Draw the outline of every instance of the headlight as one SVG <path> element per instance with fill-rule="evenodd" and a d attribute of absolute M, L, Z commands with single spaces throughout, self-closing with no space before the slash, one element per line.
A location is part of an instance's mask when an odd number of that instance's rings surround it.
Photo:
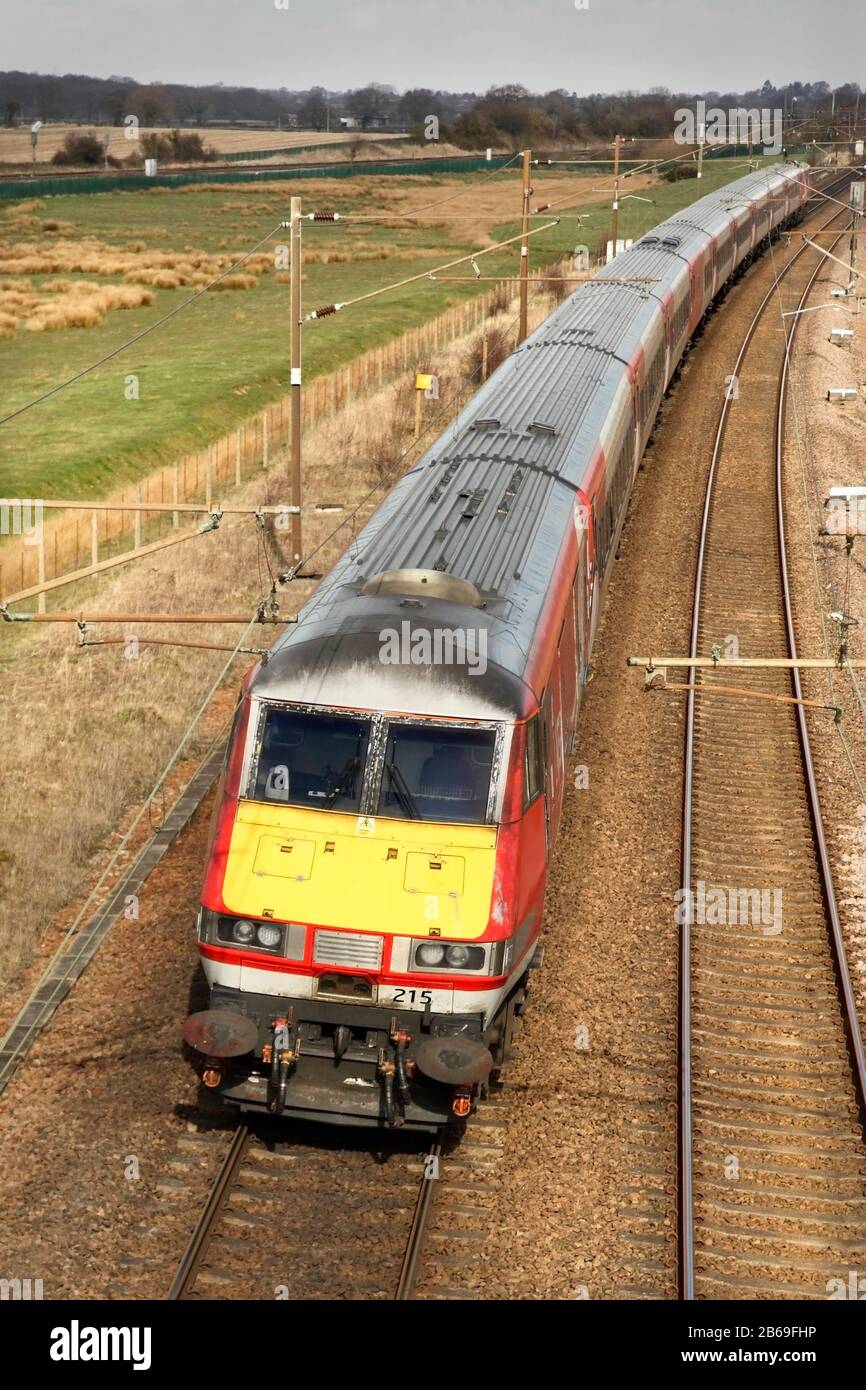
<path fill-rule="evenodd" d="M 428 966 L 436 966 L 441 964 L 446 954 L 445 947 L 441 944 L 434 942 L 425 942 L 416 948 L 416 959 L 418 963 Z"/>
<path fill-rule="evenodd" d="M 437 970 L 484 971 L 487 967 L 487 948 L 484 946 L 432 941 L 422 941 L 415 944 L 412 954 L 412 968 L 416 970 Z"/>
<path fill-rule="evenodd" d="M 305 952 L 306 928 L 301 924 L 244 919 L 218 913 L 202 908 L 198 938 L 202 941 L 236 947 L 240 946 L 281 955 L 290 960 L 303 960 Z"/>
<path fill-rule="evenodd" d="M 271 949 L 278 947 L 282 939 L 282 929 L 274 924 L 264 923 L 258 926 L 256 930 L 256 939 L 261 946 Z"/>

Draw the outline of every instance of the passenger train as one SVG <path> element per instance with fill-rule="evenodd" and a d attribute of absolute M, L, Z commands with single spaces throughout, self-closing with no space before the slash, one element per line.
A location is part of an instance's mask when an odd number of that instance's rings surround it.
<path fill-rule="evenodd" d="M 697 201 L 649 233 L 570 295 L 485 383 L 462 413 L 389 494 L 336 566 L 244 683 L 221 780 L 198 919 L 198 947 L 210 988 L 210 1008 L 187 1019 L 185 1038 L 198 1052 L 203 1079 L 229 1103 L 246 1109 L 346 1124 L 434 1129 L 470 1111 L 503 1064 L 538 946 L 546 882 L 594 639 L 634 478 L 664 393 L 700 321 L 733 275 L 780 228 L 796 220 L 822 171 L 789 162 L 752 173 Z"/>

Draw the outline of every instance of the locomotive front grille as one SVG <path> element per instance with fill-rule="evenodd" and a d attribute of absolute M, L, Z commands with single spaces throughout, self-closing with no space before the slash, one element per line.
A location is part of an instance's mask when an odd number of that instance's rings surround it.
<path fill-rule="evenodd" d="M 383 946 L 382 936 L 364 935 L 323 930 L 316 930 L 315 937 L 313 959 L 314 963 L 378 971 L 381 966 Z"/>

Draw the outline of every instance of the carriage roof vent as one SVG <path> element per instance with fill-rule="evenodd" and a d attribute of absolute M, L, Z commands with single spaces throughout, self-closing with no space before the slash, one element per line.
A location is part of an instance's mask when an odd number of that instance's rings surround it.
<path fill-rule="evenodd" d="M 555 426 L 538 420 L 532 420 L 528 426 L 528 430 L 541 435 L 550 436 L 556 436 L 558 432 Z"/>
<path fill-rule="evenodd" d="M 680 246 L 682 238 L 669 236 L 662 238 L 661 242 L 662 246 L 669 248 L 676 248 Z"/>
<path fill-rule="evenodd" d="M 443 571 L 424 569 L 402 569 L 381 572 L 371 577 L 364 583 L 361 592 L 364 596 L 398 595 L 403 596 L 426 596 L 433 599 L 448 601 L 467 606 L 483 607 L 481 595 L 475 585 L 469 581 Z"/>
<path fill-rule="evenodd" d="M 637 243 L 638 246 L 656 246 L 659 242 L 659 238 L 656 236 L 646 236 Z"/>
<path fill-rule="evenodd" d="M 479 430 L 498 430 L 501 426 L 501 421 L 495 417 L 480 417 L 472 422 L 471 428 Z"/>

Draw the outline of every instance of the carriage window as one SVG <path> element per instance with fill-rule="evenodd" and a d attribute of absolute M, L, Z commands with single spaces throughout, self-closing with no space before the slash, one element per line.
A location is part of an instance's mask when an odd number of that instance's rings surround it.
<path fill-rule="evenodd" d="M 255 776 L 253 799 L 321 810 L 359 811 L 371 721 L 364 719 L 272 708 L 267 709 Z"/>
<path fill-rule="evenodd" d="M 485 823 L 496 733 L 489 729 L 419 726 L 391 723 L 388 730 L 383 767 L 378 813 L 398 818 L 448 822 Z"/>
<path fill-rule="evenodd" d="M 527 722 L 526 733 L 524 796 L 524 808 L 528 806 L 542 789 L 544 782 L 542 741 L 541 736 L 541 722 L 539 716 L 535 716 Z"/>

